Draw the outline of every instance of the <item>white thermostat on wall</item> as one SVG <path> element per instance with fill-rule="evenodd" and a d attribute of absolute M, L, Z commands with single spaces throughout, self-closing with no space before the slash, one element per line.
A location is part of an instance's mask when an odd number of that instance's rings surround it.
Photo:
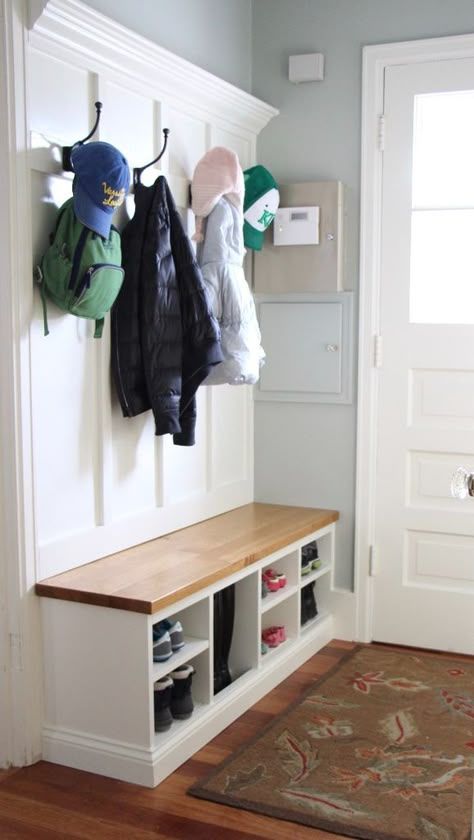
<path fill-rule="evenodd" d="M 277 211 L 273 225 L 274 237 L 273 244 L 276 246 L 293 245 L 315 245 L 319 244 L 319 224 L 320 208 L 317 206 L 307 206 L 305 207 L 280 207 Z"/>

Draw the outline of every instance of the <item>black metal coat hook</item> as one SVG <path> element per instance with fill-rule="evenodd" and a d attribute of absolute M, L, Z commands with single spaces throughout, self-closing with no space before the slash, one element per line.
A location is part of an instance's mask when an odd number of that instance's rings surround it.
<path fill-rule="evenodd" d="M 64 171 L 73 171 L 71 160 L 71 156 L 73 149 L 85 143 L 93 136 L 97 129 L 100 121 L 102 106 L 102 102 L 99 101 L 95 102 L 96 116 L 95 122 L 93 127 L 89 134 L 83 139 L 76 142 L 71 146 L 63 147 L 62 152 L 62 166 Z"/>
<path fill-rule="evenodd" d="M 158 156 L 153 160 L 147 164 L 142 167 L 133 169 L 133 181 L 134 187 L 141 183 L 140 179 L 143 171 L 149 167 L 157 163 L 161 158 L 166 150 L 170 129 L 166 128 L 163 128 L 164 141 L 163 146 Z"/>

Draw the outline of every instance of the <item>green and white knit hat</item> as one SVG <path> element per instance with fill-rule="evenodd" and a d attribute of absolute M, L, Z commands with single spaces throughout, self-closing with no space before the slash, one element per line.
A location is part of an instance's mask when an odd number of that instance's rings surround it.
<path fill-rule="evenodd" d="M 244 171 L 245 192 L 244 197 L 244 243 L 247 248 L 254 250 L 262 250 L 264 231 L 272 222 L 279 205 L 279 196 L 278 185 L 269 171 L 263 165 L 256 165 Z"/>

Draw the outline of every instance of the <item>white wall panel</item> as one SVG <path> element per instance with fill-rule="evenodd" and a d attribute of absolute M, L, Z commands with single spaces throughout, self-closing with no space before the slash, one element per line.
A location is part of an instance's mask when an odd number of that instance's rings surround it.
<path fill-rule="evenodd" d="M 211 140 L 212 146 L 223 146 L 232 149 L 238 155 L 240 163 L 244 169 L 251 165 L 253 152 L 251 139 L 247 136 L 243 136 L 231 131 L 222 129 L 221 127 L 212 127 Z"/>
<path fill-rule="evenodd" d="M 196 165 L 207 149 L 207 122 L 202 118 L 196 118 L 170 107 L 166 111 L 163 116 L 163 127 L 170 128 L 168 162 L 169 177 L 178 176 L 191 179 Z"/>
<path fill-rule="evenodd" d="M 40 295 L 35 292 L 31 329 L 32 418 L 38 531 L 39 541 L 48 542 L 61 535 L 95 527 L 97 515 L 96 471 L 97 465 L 96 382 L 97 361 L 94 345 L 91 340 L 92 323 L 67 316 L 50 303 L 47 308 L 50 336 L 44 336 L 43 312 Z M 42 175 L 34 171 L 32 175 L 32 206 L 40 211 L 33 214 L 33 249 L 34 263 L 39 258 L 55 221 L 56 206 L 71 196 L 71 180 Z"/>
<path fill-rule="evenodd" d="M 53 139 L 59 139 L 67 145 L 86 136 L 89 130 L 89 103 L 94 101 L 94 77 L 83 68 L 76 67 L 51 55 L 46 55 L 31 49 L 29 55 L 28 78 L 29 79 L 28 106 L 29 126 L 31 130 L 39 132 Z"/>
<path fill-rule="evenodd" d="M 39 567 L 40 579 L 253 500 L 253 436 L 251 391 L 247 388 L 199 388 L 195 446 L 175 447 L 171 437 L 156 438 L 151 411 L 135 418 L 123 418 L 110 377 L 110 315 L 107 319 L 102 340 L 93 340 L 93 325 L 48 306 L 50 336 L 44 338 L 40 301 L 37 293 L 30 334 L 32 367 L 32 415 Z M 170 128 L 167 152 L 158 166 L 147 170 L 142 183 L 152 184 L 161 170 L 166 176 L 190 236 L 194 230 L 194 218 L 189 209 L 189 184 L 196 164 L 211 145 L 225 145 L 237 152 L 244 167 L 253 163 L 256 136 L 275 110 L 212 77 L 145 41 L 109 24 L 86 7 L 63 0 L 51 0 L 30 35 L 28 48 L 28 124 L 31 148 L 33 253 L 36 260 L 45 251 L 57 208 L 71 195 L 72 175 L 61 172 L 61 147 L 87 136 L 95 118 L 94 101 L 103 102 L 99 131 L 93 137 L 116 145 L 128 159 L 131 168 L 144 165 L 157 156 L 163 145 L 162 128 Z M 120 228 L 134 213 L 133 189 L 114 221 Z"/>
<path fill-rule="evenodd" d="M 238 386 L 224 385 L 210 386 L 212 405 L 212 443 L 214 483 L 219 487 L 243 481 L 249 470 L 251 462 L 251 456 L 247 449 L 246 442 L 252 436 L 252 425 L 250 416 L 252 395 L 252 387 L 247 385 Z"/>
<path fill-rule="evenodd" d="M 151 412 L 147 412 L 134 418 L 124 418 L 118 401 L 112 392 L 112 436 L 110 446 L 110 455 L 112 463 L 112 479 L 110 491 L 110 508 L 112 517 L 115 520 L 153 509 L 157 502 L 155 476 L 155 455 L 153 443 L 154 425 Z"/>
<path fill-rule="evenodd" d="M 195 499 L 206 494 L 208 487 L 208 436 L 207 431 L 208 419 L 206 393 L 207 389 L 201 387 L 197 393 L 197 407 L 196 440 L 195 445 L 191 447 L 184 447 L 175 445 L 171 436 L 163 436 L 163 496 L 166 504 L 171 504 Z"/>
<path fill-rule="evenodd" d="M 34 448 L 39 540 L 47 542 L 66 533 L 72 533 L 95 526 L 95 484 L 97 441 L 95 387 L 96 354 L 88 323 L 79 320 L 50 313 L 50 337 L 44 337 L 41 315 L 38 305 L 31 332 L 34 351 L 32 355 L 32 405 L 34 424 Z"/>
<path fill-rule="evenodd" d="M 124 85 L 109 81 L 100 85 L 100 97 L 103 101 L 104 105 L 100 123 L 100 139 L 117 146 L 127 159 L 131 167 L 144 165 L 157 156 L 155 152 L 157 128 L 155 123 L 154 102 L 151 97 L 147 98 L 127 89 Z M 161 138 L 158 136 L 158 144 L 161 148 Z"/>

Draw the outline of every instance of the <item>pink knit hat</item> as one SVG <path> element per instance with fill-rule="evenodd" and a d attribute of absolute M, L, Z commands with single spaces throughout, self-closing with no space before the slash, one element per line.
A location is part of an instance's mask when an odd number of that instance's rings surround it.
<path fill-rule="evenodd" d="M 196 217 L 196 232 L 192 238 L 198 242 L 203 240 L 202 227 L 203 221 L 213 209 L 219 200 L 224 196 L 233 204 L 243 211 L 243 203 L 245 190 L 243 172 L 236 153 L 224 147 L 217 146 L 211 149 L 200 159 L 195 168 L 191 185 L 192 209 Z"/>

